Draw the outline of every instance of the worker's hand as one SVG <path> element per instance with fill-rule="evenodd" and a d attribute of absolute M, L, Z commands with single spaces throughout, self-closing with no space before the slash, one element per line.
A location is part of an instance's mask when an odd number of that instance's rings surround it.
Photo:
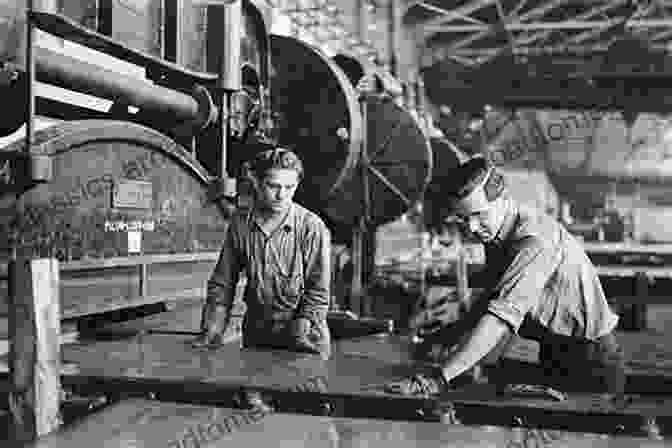
<path fill-rule="evenodd" d="M 435 344 L 428 341 L 423 341 L 413 345 L 411 355 L 414 360 L 424 362 L 437 363 L 439 359 L 439 356 L 442 350 L 442 346 L 439 344 Z"/>
<path fill-rule="evenodd" d="M 216 348 L 222 346 L 224 343 L 224 330 L 207 330 L 193 340 L 191 344 L 193 348 Z"/>
<path fill-rule="evenodd" d="M 417 330 L 421 333 L 430 334 L 440 329 L 447 324 L 456 320 L 455 310 L 455 306 L 449 302 L 448 298 L 446 297 L 428 306 L 423 299 L 416 307 L 409 321 L 409 327 L 413 330 Z"/>
<path fill-rule="evenodd" d="M 431 339 L 427 339 L 419 343 L 418 343 L 413 346 L 411 355 L 414 360 L 427 363 L 438 364 L 445 362 L 454 346 L 450 344 L 441 343 Z"/>
<path fill-rule="evenodd" d="M 290 329 L 290 342 L 291 348 L 299 352 L 305 353 L 320 354 L 320 351 L 316 344 L 310 339 L 312 324 L 309 319 L 303 318 L 295 318 L 290 324 L 289 331 Z"/>

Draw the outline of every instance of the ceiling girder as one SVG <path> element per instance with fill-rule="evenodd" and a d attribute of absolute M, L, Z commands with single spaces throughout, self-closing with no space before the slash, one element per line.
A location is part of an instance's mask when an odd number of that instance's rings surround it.
<path fill-rule="evenodd" d="M 452 59 L 469 58 L 476 64 L 481 64 L 510 49 L 514 55 L 587 55 L 604 52 L 616 37 L 631 34 L 655 43 L 653 49 L 672 51 L 672 45 L 666 45 L 666 41 L 672 39 L 672 17 L 669 0 L 655 0 L 638 4 L 636 0 L 606 0 L 590 7 L 588 1 L 579 2 L 579 13 L 561 20 L 554 12 L 554 20 L 544 16 L 562 7 L 577 6 L 576 0 L 551 0 L 536 4 L 529 0 L 473 0 L 455 9 L 441 8 L 441 15 L 419 26 L 424 33 L 426 45 L 422 59 L 422 65 L 427 66 L 448 57 Z M 457 22 L 458 17 L 469 11 L 473 13 L 492 6 L 497 8 L 497 16 L 488 23 L 464 23 L 464 19 Z M 505 32 L 506 38 L 499 43 L 489 38 Z M 528 8 L 524 14 L 519 14 L 524 8 Z M 452 36 L 452 40 L 447 41 L 448 36 Z"/>
<path fill-rule="evenodd" d="M 446 47 L 448 51 L 466 46 L 480 39 L 493 35 L 496 31 L 501 30 L 501 25 L 492 25 L 487 29 L 481 30 L 470 36 L 461 40 L 456 41 Z M 539 18 L 549 11 L 555 8 L 566 4 L 572 0 L 550 0 L 549 2 L 533 9 L 520 16 L 519 19 L 521 21 Z"/>
<path fill-rule="evenodd" d="M 513 23 L 506 23 L 505 28 L 512 31 L 551 30 L 581 30 L 599 28 L 608 28 L 622 23 L 623 19 L 611 19 L 609 20 L 586 21 L 580 20 L 572 20 L 551 22 Z M 430 27 L 429 30 L 443 32 L 452 32 L 457 33 L 483 31 L 489 30 L 498 25 L 446 25 L 434 27 Z M 667 27 L 672 26 L 672 18 L 666 19 L 651 19 L 631 20 L 625 23 L 625 26 L 629 28 L 644 28 Z"/>
<path fill-rule="evenodd" d="M 452 10 L 446 9 L 441 11 L 441 16 L 437 18 L 429 20 L 422 25 L 422 29 L 428 26 L 435 26 L 454 19 L 469 15 L 487 6 L 494 4 L 494 0 L 472 0 L 466 4 Z"/>

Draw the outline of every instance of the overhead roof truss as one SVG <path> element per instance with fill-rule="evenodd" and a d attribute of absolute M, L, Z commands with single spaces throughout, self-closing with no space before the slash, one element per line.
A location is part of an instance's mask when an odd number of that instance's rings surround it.
<path fill-rule="evenodd" d="M 614 39 L 627 35 L 635 36 L 651 43 L 652 48 L 667 50 L 672 34 L 672 0 L 637 1 L 633 0 L 462 0 L 457 2 L 445 0 L 412 1 L 406 12 L 406 23 L 416 24 L 425 41 L 424 66 L 431 65 L 439 60 L 449 58 L 469 66 L 483 64 L 507 49 L 517 56 L 552 55 L 580 55 L 587 56 L 605 51 Z"/>

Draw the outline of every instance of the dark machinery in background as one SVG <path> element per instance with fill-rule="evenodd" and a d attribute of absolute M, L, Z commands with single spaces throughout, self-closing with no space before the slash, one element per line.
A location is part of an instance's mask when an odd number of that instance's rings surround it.
<path fill-rule="evenodd" d="M 297 194 L 297 201 L 322 214 L 332 228 L 335 240 L 353 246 L 356 273 L 353 294 L 361 295 L 366 276 L 372 268 L 376 227 L 394 220 L 420 200 L 432 170 L 432 151 L 418 121 L 389 94 L 389 74 L 378 74 L 381 89 L 361 97 L 355 87 L 365 68 L 356 60 L 344 57 L 333 60 L 298 39 L 268 35 L 264 11 L 248 0 L 200 7 L 196 2 L 166 2 L 162 9 L 144 11 L 151 20 L 125 23 L 116 3 L 101 1 L 83 17 L 65 9 L 31 11 L 28 34 L 16 40 L 15 56 L 4 63 L 2 93 L 27 107 L 7 110 L 2 119 L 3 135 L 9 135 L 26 122 L 28 146 L 22 139 L 2 149 L 0 159 L 4 165 L 0 247 L 5 259 L 18 256 L 53 256 L 62 261 L 62 297 L 64 317 L 74 317 L 161 301 L 168 297 L 198 297 L 213 263 L 236 199 L 234 177 L 244 177 L 240 165 L 258 151 L 278 143 L 294 150 L 303 158 L 308 175 Z M 35 41 L 35 29 L 127 62 L 144 70 L 146 78 L 124 75 Z M 112 101 L 106 112 L 73 105 L 68 101 L 36 95 L 35 81 Z M 21 36 L 23 11 L 7 8 L 8 23 L 13 24 L 12 35 Z M 158 43 L 137 38 L 162 32 Z M 36 131 L 36 124 L 46 117 L 52 125 Z M 244 201 L 245 183 L 240 182 L 238 200 Z M 138 30 L 139 24 L 157 28 Z M 136 32 L 129 39 L 127 26 Z"/>
<path fill-rule="evenodd" d="M 366 71 L 361 62 L 342 54 L 331 60 L 319 51 L 295 39 L 279 36 L 271 36 L 271 51 L 274 76 L 272 80 L 272 108 L 279 116 L 277 131 L 279 144 L 295 149 L 304 159 L 308 175 L 297 193 L 297 200 L 312 209 L 321 211 L 333 230 L 335 242 L 352 245 L 353 282 L 350 307 L 360 312 L 359 299 L 373 269 L 376 227 L 389 222 L 400 216 L 420 200 L 431 175 L 432 165 L 431 149 L 422 129 L 407 109 L 400 106 L 395 100 L 401 92 L 390 87 L 392 83 L 383 83 L 385 74 L 371 73 L 377 81 L 374 91 L 362 96 L 355 87 Z"/>
<path fill-rule="evenodd" d="M 179 20 L 176 2 L 166 2 L 163 19 L 165 35 L 158 56 L 110 37 L 137 23 L 115 22 L 115 4 L 98 3 L 98 22 L 93 30 L 55 11 L 31 10 L 28 31 L 23 40 L 27 49 L 22 65 L 23 47 L 14 50 L 18 57 L 5 63 L 6 93 L 29 107 L 7 111 L 3 116 L 5 136 L 15 130 L 27 116 L 27 138 L 1 150 L 4 165 L 1 245 L 5 258 L 52 256 L 62 261 L 62 303 L 64 319 L 183 297 L 197 297 L 214 259 L 213 254 L 221 244 L 231 206 L 234 188 L 227 166 L 227 154 L 233 151 L 243 152 L 248 141 L 267 142 L 266 116 L 260 112 L 268 94 L 268 37 L 261 12 L 252 2 L 238 1 L 231 4 L 198 8 L 209 26 L 202 42 L 206 55 L 199 72 L 177 64 L 176 50 L 187 33 L 177 31 Z M 35 28 L 143 68 L 146 79 L 121 74 L 35 43 Z M 113 101 L 108 111 L 96 111 L 54 99 L 36 98 L 35 81 Z M 22 35 L 21 15 L 7 21 L 15 25 L 14 34 Z M 57 121 L 37 132 L 35 125 L 44 118 Z"/>

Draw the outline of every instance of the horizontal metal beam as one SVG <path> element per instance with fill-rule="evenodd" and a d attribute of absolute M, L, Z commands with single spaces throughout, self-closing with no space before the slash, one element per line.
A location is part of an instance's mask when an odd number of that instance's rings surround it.
<path fill-rule="evenodd" d="M 450 20 L 458 19 L 468 15 L 485 7 L 494 4 L 494 0 L 473 0 L 459 7 L 447 11 L 440 17 L 426 22 L 421 28 L 425 30 L 429 27 L 435 26 Z"/>
<path fill-rule="evenodd" d="M 607 28 L 612 27 L 621 23 L 622 19 L 610 19 L 612 20 L 584 21 L 571 20 L 567 21 L 523 23 L 521 22 L 505 24 L 505 29 L 512 31 L 556 30 L 577 30 L 601 28 Z M 502 24 L 482 25 L 474 24 L 472 25 L 446 25 L 425 27 L 425 31 L 438 32 L 472 32 L 485 31 Z M 672 18 L 666 19 L 652 19 L 630 20 L 624 25 L 627 27 L 640 28 L 668 27 L 672 26 Z"/>
<path fill-rule="evenodd" d="M 587 55 L 605 52 L 609 49 L 609 43 L 604 43 L 585 45 L 574 45 L 562 43 L 555 45 L 524 47 L 517 47 L 513 50 L 513 54 L 523 56 L 548 55 Z M 452 51 L 451 54 L 464 57 L 478 57 L 495 55 L 502 51 L 502 47 L 492 47 L 490 48 L 463 48 Z M 659 44 L 654 44 L 649 47 L 655 50 L 663 50 L 668 52 L 672 50 L 669 45 Z"/>

